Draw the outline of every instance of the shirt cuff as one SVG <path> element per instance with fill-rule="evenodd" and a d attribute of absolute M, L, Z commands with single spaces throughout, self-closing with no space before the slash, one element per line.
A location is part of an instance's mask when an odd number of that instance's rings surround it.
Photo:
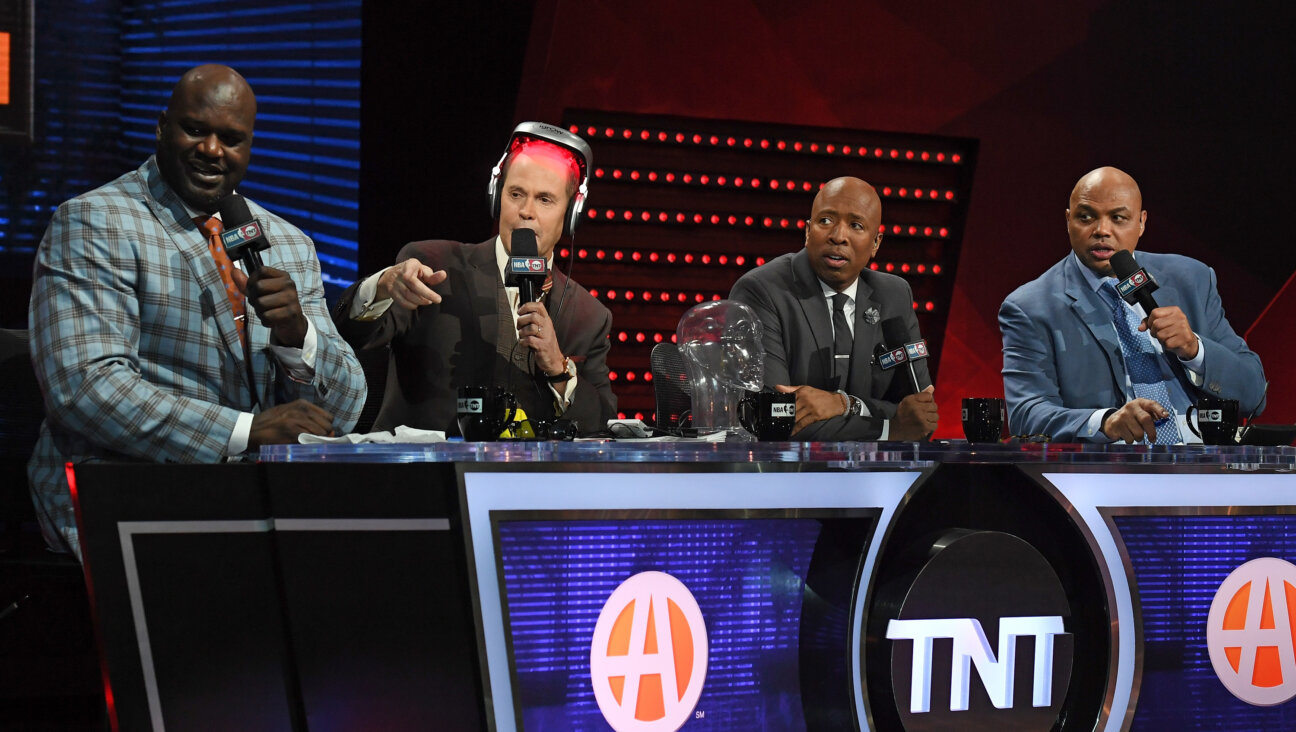
<path fill-rule="evenodd" d="M 1112 409 L 1098 409 L 1093 412 L 1086 425 L 1084 432 L 1077 436 L 1088 441 L 1107 443 L 1114 442 L 1102 430 L 1104 418 Z"/>
<path fill-rule="evenodd" d="M 889 435 L 890 419 L 884 419 L 883 421 L 881 434 L 878 438 L 878 441 L 886 441 L 889 439 Z M 867 406 L 865 408 L 867 411 Z"/>
<path fill-rule="evenodd" d="M 556 399 L 557 412 L 559 416 L 570 407 L 571 400 L 574 395 L 578 376 L 573 376 L 564 382 L 554 383 L 550 383 L 550 387 Z"/>
<path fill-rule="evenodd" d="M 1184 368 L 1190 381 L 1194 386 L 1201 387 L 1204 382 L 1204 353 L 1206 348 L 1204 340 L 1194 332 L 1198 340 L 1198 350 L 1196 356 L 1190 360 L 1186 360 L 1180 359 L 1180 363 Z"/>
<path fill-rule="evenodd" d="M 240 413 L 228 443 L 226 455 L 231 457 L 239 455 L 246 451 L 248 447 L 250 432 L 254 416 L 252 413 Z"/>
<path fill-rule="evenodd" d="M 287 346 L 281 346 L 271 343 L 269 347 L 279 363 L 285 370 L 290 379 L 299 383 L 312 383 L 315 373 L 315 363 L 317 352 L 317 332 L 312 322 L 307 317 L 307 331 L 303 340 L 303 345 L 300 349 Z"/>
<path fill-rule="evenodd" d="M 364 279 L 357 289 L 348 315 L 351 319 L 359 321 L 370 321 L 375 320 L 383 315 L 391 305 L 393 301 L 389 298 L 374 302 L 378 280 L 391 267 L 388 267 Z"/>

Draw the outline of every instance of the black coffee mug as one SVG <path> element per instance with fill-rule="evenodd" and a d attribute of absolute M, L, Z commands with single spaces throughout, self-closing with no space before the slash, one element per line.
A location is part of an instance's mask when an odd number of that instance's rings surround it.
<path fill-rule="evenodd" d="M 1200 397 L 1197 404 L 1189 407 L 1186 415 L 1189 428 L 1207 445 L 1237 445 L 1236 436 L 1239 418 L 1239 404 L 1237 400 L 1208 397 Z M 1196 415 L 1196 425 L 1194 425 L 1194 411 Z"/>
<path fill-rule="evenodd" d="M 762 441 L 784 441 L 788 440 L 795 426 L 795 393 L 749 392 L 740 400 L 738 412 L 739 419 L 743 427 Z"/>
<path fill-rule="evenodd" d="M 966 439 L 971 443 L 997 443 L 1003 439 L 1007 422 L 1006 417 L 1005 401 L 1001 398 L 963 398 L 962 403 L 962 423 Z"/>
<path fill-rule="evenodd" d="M 513 420 L 517 410 L 517 403 L 513 394 L 499 387 L 465 386 L 458 389 L 457 408 L 457 420 L 461 435 L 467 441 L 496 441 Z"/>

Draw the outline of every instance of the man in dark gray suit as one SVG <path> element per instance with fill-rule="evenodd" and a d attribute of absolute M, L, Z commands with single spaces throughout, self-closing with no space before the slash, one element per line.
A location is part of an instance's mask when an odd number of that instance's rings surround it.
<path fill-rule="evenodd" d="M 910 344 L 921 339 L 910 287 L 903 278 L 867 269 L 882 240 L 880 200 L 872 186 L 860 179 L 847 177 L 830 180 L 816 196 L 806 228 L 805 249 L 781 256 L 743 275 L 732 288 L 730 298 L 751 306 L 760 318 L 764 333 L 766 385 L 796 396 L 795 438 L 811 441 L 852 440 L 924 440 L 937 426 L 937 409 L 925 360 L 914 367 L 922 391 L 915 393 L 906 369 L 882 369 L 874 355 L 883 342 L 881 322 L 898 319 Z"/>

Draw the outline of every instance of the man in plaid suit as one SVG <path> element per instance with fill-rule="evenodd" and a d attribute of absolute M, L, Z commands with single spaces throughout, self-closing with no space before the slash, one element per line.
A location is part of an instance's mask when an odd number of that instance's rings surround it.
<path fill-rule="evenodd" d="M 314 244 L 299 229 L 255 204 L 249 204 L 271 246 L 261 254 L 266 266 L 249 276 L 235 267 L 204 226 L 244 177 L 250 154 L 257 102 L 248 83 L 231 68 L 210 65 L 194 68 L 182 76 L 156 126 L 157 152 L 138 169 L 59 207 L 38 250 L 29 318 L 34 368 L 43 390 L 47 416 L 29 467 L 33 496 L 46 541 L 53 549 L 81 554 L 64 464 L 94 459 L 214 463 L 266 444 L 294 442 L 300 433 L 323 435 L 346 432 L 355 424 L 367 393 L 361 366 L 328 317 Z"/>

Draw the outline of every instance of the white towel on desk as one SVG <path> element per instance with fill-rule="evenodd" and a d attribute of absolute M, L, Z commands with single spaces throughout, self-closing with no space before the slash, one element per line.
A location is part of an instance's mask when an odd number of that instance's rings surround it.
<path fill-rule="evenodd" d="M 444 431 L 434 431 L 411 428 L 406 426 L 399 426 L 392 432 L 384 431 L 361 434 L 353 433 L 335 437 L 318 436 L 305 433 L 300 434 L 298 440 L 300 444 L 420 444 L 446 442 L 446 435 Z"/>

